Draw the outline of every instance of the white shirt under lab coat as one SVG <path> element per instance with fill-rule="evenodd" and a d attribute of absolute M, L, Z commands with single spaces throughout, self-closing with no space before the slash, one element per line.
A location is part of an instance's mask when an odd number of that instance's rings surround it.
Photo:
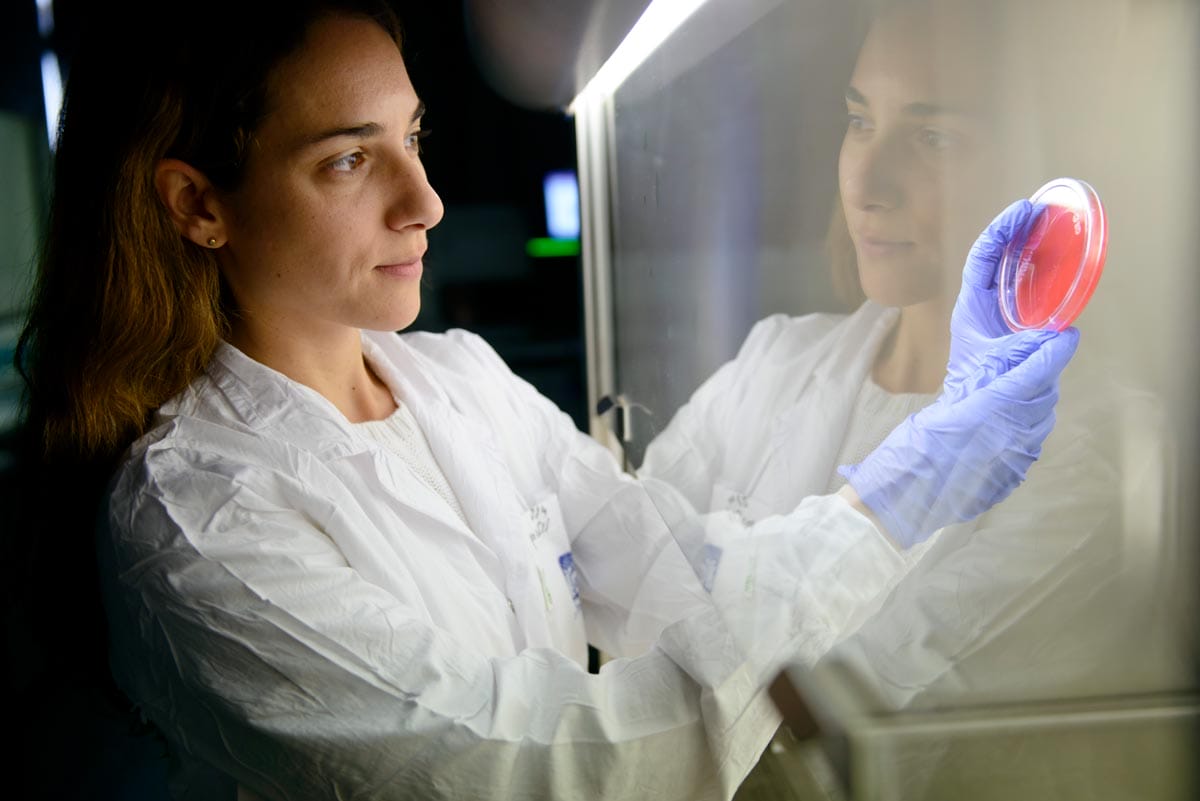
<path fill-rule="evenodd" d="M 888 709 L 1019 701 L 1160 689 L 1175 679 L 1167 675 L 1177 667 L 1163 645 L 1160 577 L 1167 547 L 1161 526 L 1164 486 L 1160 412 L 1150 396 L 1089 378 L 1071 382 L 1074 364 L 1067 370 L 1056 426 L 1024 483 L 1006 500 L 972 522 L 947 528 L 918 549 L 916 566 L 875 607 L 863 606 L 847 628 L 855 631 L 825 658 L 852 665 L 857 685 L 869 691 L 864 703 Z M 868 302 L 852 315 L 771 316 L 755 325 L 736 357 L 708 379 L 649 447 L 638 475 L 671 483 L 700 511 L 730 510 L 749 523 L 793 506 L 805 497 L 825 492 L 835 471 L 857 395 L 899 313 Z"/>
<path fill-rule="evenodd" d="M 114 478 L 100 546 L 116 679 L 186 764 L 179 777 L 224 776 L 269 798 L 510 798 L 700 799 L 729 797 L 773 733 L 779 719 L 761 689 L 786 661 L 812 664 L 840 636 L 855 612 L 897 580 L 907 563 L 868 521 L 835 496 L 812 499 L 745 532 L 721 514 L 699 521 L 673 491 L 629 479 L 601 446 L 575 430 L 568 418 L 519 378 L 478 337 L 455 331 L 446 335 L 363 334 L 366 355 L 382 379 L 410 406 L 466 515 L 468 527 L 395 455 L 361 433 L 318 394 L 222 344 L 205 373 L 162 409 Z M 596 675 L 585 672 L 586 641 L 617 657 Z"/>

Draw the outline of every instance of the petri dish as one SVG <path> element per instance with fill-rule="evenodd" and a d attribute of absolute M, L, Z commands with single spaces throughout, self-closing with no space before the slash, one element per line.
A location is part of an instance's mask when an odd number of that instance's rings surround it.
<path fill-rule="evenodd" d="M 1036 329 L 1060 331 L 1071 325 L 1087 305 L 1101 276 L 1106 254 L 1108 232 L 1105 212 L 1097 192 L 1086 182 L 1071 178 L 1059 178 L 1047 183 L 1031 196 L 1030 201 L 1041 210 L 1033 219 L 1006 247 L 1001 260 L 999 279 L 999 305 L 1004 320 L 1013 331 Z"/>

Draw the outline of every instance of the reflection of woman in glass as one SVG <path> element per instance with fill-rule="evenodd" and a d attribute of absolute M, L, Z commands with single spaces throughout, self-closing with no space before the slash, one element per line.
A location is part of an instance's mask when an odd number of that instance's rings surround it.
<path fill-rule="evenodd" d="M 770 317 L 756 325 L 736 357 L 707 381 L 650 447 L 639 474 L 663 479 L 679 488 L 699 509 L 730 511 L 748 524 L 789 508 L 806 495 L 834 492 L 846 482 L 836 468 L 858 462 L 900 421 L 931 403 L 942 384 L 951 347 L 951 318 L 960 266 L 974 232 L 1009 198 L 1037 188 L 1020 177 L 1012 140 L 1020 115 L 1005 114 L 996 76 L 997 30 L 987 19 L 1000 4 L 917 1 L 891 3 L 871 24 L 846 91 L 848 123 L 839 158 L 840 201 L 831 230 L 831 247 L 843 287 L 867 300 L 850 316 Z M 1118 655 L 1134 622 L 1119 593 L 1123 485 L 1115 464 L 1137 477 L 1144 466 L 1114 454 L 1112 407 L 1097 430 L 1097 409 L 1068 406 L 1028 484 L 987 515 L 909 552 L 918 565 L 840 653 L 860 664 L 865 682 L 890 706 L 991 700 L 1089 694 L 1128 686 Z"/>
<path fill-rule="evenodd" d="M 757 757 L 778 719 L 760 690 L 783 663 L 824 649 L 857 605 L 884 586 L 903 563 L 852 491 L 799 504 L 757 541 L 772 546 L 753 574 L 777 596 L 724 595 L 717 551 L 686 552 L 694 518 L 667 519 L 645 485 L 621 473 L 611 456 L 469 334 L 395 336 L 416 315 L 426 235 L 443 214 L 418 157 L 423 108 L 400 56 L 398 26 L 383 0 L 309 0 L 284 5 L 215 1 L 202 10 L 154 3 L 115 18 L 74 62 L 59 146 L 51 229 L 21 356 L 30 387 L 30 419 L 52 463 L 90 462 L 112 471 L 100 548 L 115 677 L 171 745 L 179 796 L 227 798 L 235 782 L 271 798 L 726 798 Z M 967 449 L 1001 496 L 1016 485 L 1052 422 L 1055 380 L 1074 349 L 1074 337 L 1013 337 L 1002 370 L 989 361 L 974 372 L 991 380 L 924 421 L 961 437 L 988 425 L 997 438 Z M 593 676 L 586 669 L 587 641 L 618 657 Z M 841 552 L 819 567 L 799 555 L 813 546 Z M 939 451 L 937 473 L 953 486 L 958 462 Z M 744 632 L 726 626 L 730 613 L 753 624 Z M 1035 410 L 1017 423 L 1002 410 Z"/>

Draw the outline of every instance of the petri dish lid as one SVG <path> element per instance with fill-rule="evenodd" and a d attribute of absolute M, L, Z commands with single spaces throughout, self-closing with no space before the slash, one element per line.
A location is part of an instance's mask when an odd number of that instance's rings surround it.
<path fill-rule="evenodd" d="M 1047 183 L 1031 196 L 1030 201 L 1041 210 L 1024 229 L 1018 232 L 1006 247 L 1001 260 L 999 279 L 999 305 L 1004 320 L 1013 331 L 1034 329 L 1060 331 L 1071 325 L 1086 306 L 1100 278 L 1105 260 L 1108 234 L 1106 216 L 1098 195 L 1087 182 L 1070 178 L 1059 178 Z"/>

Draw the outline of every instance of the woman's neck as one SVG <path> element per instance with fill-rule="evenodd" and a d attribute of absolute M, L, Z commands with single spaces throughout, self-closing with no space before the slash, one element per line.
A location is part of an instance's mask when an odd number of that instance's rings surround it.
<path fill-rule="evenodd" d="M 902 308 L 898 322 L 877 356 L 872 369 L 872 377 L 879 386 L 888 392 L 934 394 L 940 391 L 944 378 L 949 352 L 949 324 L 951 307 L 941 298 Z"/>
<path fill-rule="evenodd" d="M 243 319 L 235 323 L 230 338 L 231 344 L 253 359 L 316 391 L 332 403 L 352 423 L 384 419 L 397 408 L 392 392 L 367 364 L 362 349 L 360 330 L 341 327 L 336 331 L 319 333 L 312 329 L 302 333 L 288 332 L 266 325 L 257 325 Z"/>

